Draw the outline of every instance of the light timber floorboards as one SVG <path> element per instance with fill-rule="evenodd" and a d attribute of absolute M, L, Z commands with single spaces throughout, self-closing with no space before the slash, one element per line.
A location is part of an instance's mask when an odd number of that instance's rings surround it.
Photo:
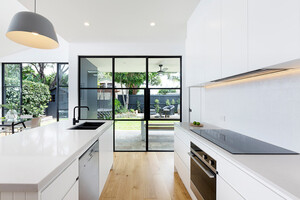
<path fill-rule="evenodd" d="M 114 166 L 110 173 L 107 181 L 101 195 L 100 200 L 151 200 L 157 199 L 162 200 L 170 200 L 168 199 L 180 200 L 191 199 L 180 178 L 177 173 L 174 173 L 174 153 L 170 152 L 116 152 L 114 155 Z"/>

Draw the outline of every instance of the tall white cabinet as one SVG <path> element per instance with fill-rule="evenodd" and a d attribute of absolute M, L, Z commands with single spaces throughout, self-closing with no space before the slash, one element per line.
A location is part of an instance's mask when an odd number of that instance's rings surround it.
<path fill-rule="evenodd" d="M 187 28 L 186 51 L 186 61 L 187 75 L 186 73 L 187 86 L 199 85 L 200 83 L 207 82 L 261 68 L 267 67 L 300 58 L 300 0 L 201 0 L 188 22 Z"/>
<path fill-rule="evenodd" d="M 284 62 L 300 58 L 300 0 L 248 0 L 248 40 L 249 50 L 248 54 L 249 62 L 249 70 L 251 70 Z"/>
<path fill-rule="evenodd" d="M 221 18 L 222 32 L 221 36 L 222 56 L 222 77 L 226 77 L 230 76 L 247 71 L 247 0 L 222 0 Z"/>

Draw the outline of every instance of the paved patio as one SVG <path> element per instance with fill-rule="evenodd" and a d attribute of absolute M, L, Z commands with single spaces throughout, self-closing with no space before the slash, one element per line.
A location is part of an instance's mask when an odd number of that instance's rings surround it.
<path fill-rule="evenodd" d="M 141 131 L 135 130 L 116 130 L 115 133 L 115 148 L 116 150 L 125 151 L 133 151 L 138 150 L 142 151 L 146 149 L 146 142 L 142 140 L 142 138 Z M 174 131 L 158 130 L 154 130 L 156 131 L 149 131 L 149 150 L 173 150 L 174 148 Z"/>

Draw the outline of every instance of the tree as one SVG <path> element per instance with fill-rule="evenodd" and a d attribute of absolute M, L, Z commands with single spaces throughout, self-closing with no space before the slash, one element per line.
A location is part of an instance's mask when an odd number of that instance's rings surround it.
<path fill-rule="evenodd" d="M 146 73 L 138 72 L 124 72 L 120 73 L 115 73 L 114 78 L 116 83 L 120 83 L 122 89 L 125 85 L 125 88 L 138 88 L 145 83 L 146 79 Z M 124 92 L 124 90 L 122 90 L 122 96 L 125 108 L 128 109 L 129 99 L 129 94 L 137 95 L 138 89 L 130 89 L 128 92 L 127 90 L 125 95 Z M 161 84 L 161 80 L 157 73 L 152 73 L 149 73 L 148 79 L 150 84 L 153 85 L 157 85 Z M 126 94 L 126 99 L 125 97 Z"/>

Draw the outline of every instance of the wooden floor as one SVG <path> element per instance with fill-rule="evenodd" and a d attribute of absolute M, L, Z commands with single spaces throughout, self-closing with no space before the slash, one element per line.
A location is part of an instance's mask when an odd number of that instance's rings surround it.
<path fill-rule="evenodd" d="M 111 171 L 105 186 L 101 195 L 100 200 L 120 199 L 125 200 L 135 200 L 152 199 L 167 200 L 171 199 L 180 200 L 191 199 L 189 195 L 177 173 L 174 173 L 174 153 L 170 152 L 118 152 L 114 154 L 114 169 Z"/>

